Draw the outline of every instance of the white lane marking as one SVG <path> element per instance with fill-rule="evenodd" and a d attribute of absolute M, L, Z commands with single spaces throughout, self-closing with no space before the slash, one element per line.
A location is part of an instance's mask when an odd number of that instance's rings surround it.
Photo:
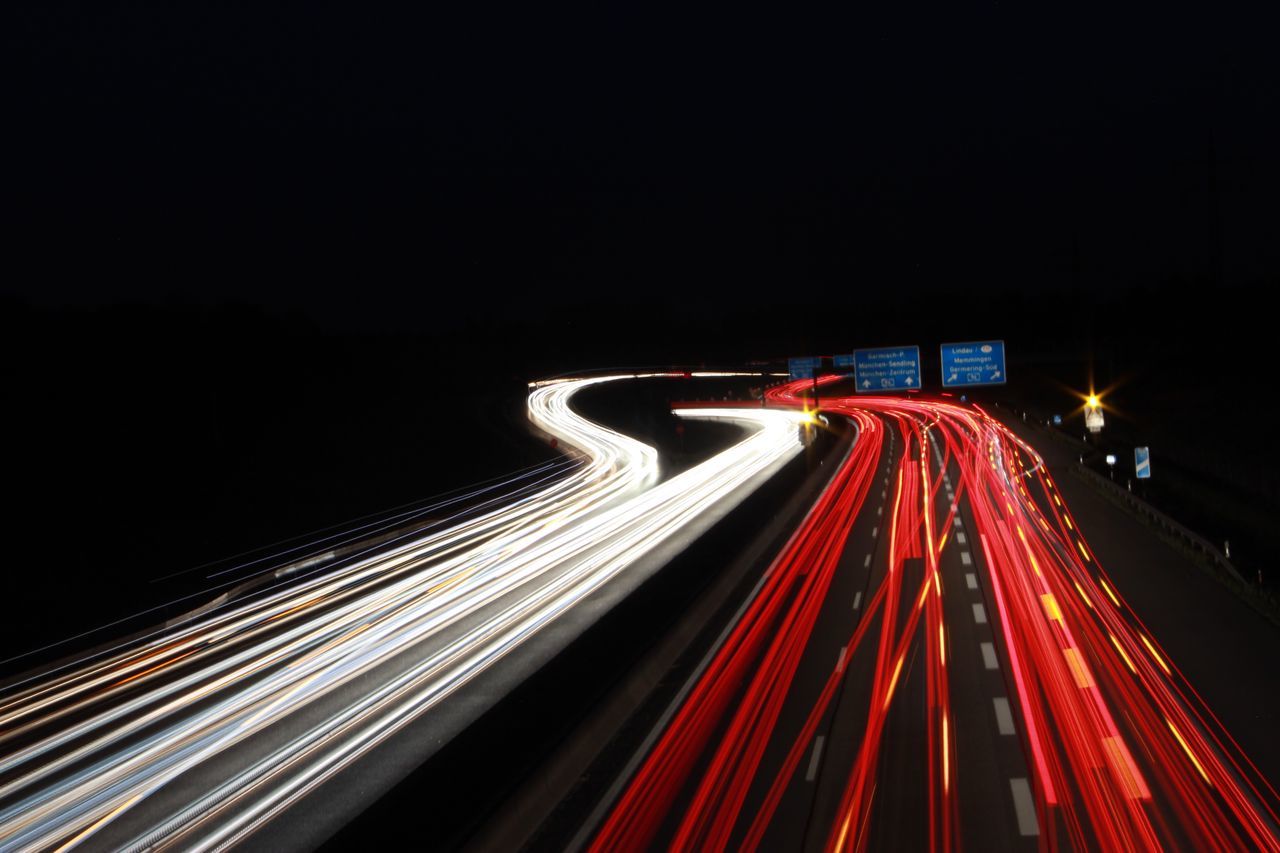
<path fill-rule="evenodd" d="M 1015 734 L 1015 730 L 1010 705 L 1006 697 L 1001 696 L 993 699 L 995 714 L 997 722 L 998 730 L 1001 735 L 1011 735 Z"/>
<path fill-rule="evenodd" d="M 872 534 L 873 538 L 877 537 L 878 535 L 878 526 L 873 528 Z"/>
<path fill-rule="evenodd" d="M 867 554 L 864 561 L 864 568 L 869 567 L 872 560 L 872 554 Z"/>
<path fill-rule="evenodd" d="M 972 558 L 970 553 L 966 551 L 960 553 L 962 565 L 967 566 L 972 566 Z"/>
<path fill-rule="evenodd" d="M 884 500 L 887 496 L 887 489 L 883 489 L 885 490 L 882 490 L 882 494 L 881 496 Z"/>
<path fill-rule="evenodd" d="M 956 540 L 958 544 L 963 545 L 967 544 L 967 538 L 965 533 L 961 532 L 957 532 L 956 536 Z"/>
<path fill-rule="evenodd" d="M 836 672 L 838 673 L 843 671 L 847 650 L 847 646 L 842 646 L 839 655 L 836 667 Z"/>
<path fill-rule="evenodd" d="M 982 603 L 974 603 L 972 606 L 974 619 L 977 624 L 987 624 L 987 618 L 984 606 Z"/>
<path fill-rule="evenodd" d="M 998 669 L 998 663 L 993 644 L 990 642 L 981 642 L 980 647 L 983 658 L 985 669 L 992 670 Z"/>
<path fill-rule="evenodd" d="M 971 590 L 976 590 L 978 586 L 976 574 L 971 572 L 965 574 L 967 588 Z"/>
<path fill-rule="evenodd" d="M 824 742 L 824 735 L 818 735 L 815 740 L 813 753 L 806 773 L 806 781 L 812 782 L 815 779 Z"/>
<path fill-rule="evenodd" d="M 1039 832 L 1035 809 L 1030 787 L 1026 778 L 1019 777 L 1010 780 L 1020 835 L 1025 836 L 1038 836 Z"/>
<path fill-rule="evenodd" d="M 959 531 L 963 530 L 963 523 L 960 517 L 956 516 L 953 521 L 953 525 L 956 530 Z"/>
<path fill-rule="evenodd" d="M 883 514 L 883 506 L 877 508 L 877 515 L 880 516 Z"/>
<path fill-rule="evenodd" d="M 853 605 L 853 609 L 857 610 L 859 608 L 862 597 L 862 592 L 858 591 L 855 596 Z"/>

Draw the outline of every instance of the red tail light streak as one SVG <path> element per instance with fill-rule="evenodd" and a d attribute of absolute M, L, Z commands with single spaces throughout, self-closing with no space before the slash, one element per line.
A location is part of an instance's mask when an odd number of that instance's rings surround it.
<path fill-rule="evenodd" d="M 955 849 L 965 837 L 955 800 L 966 769 L 958 766 L 952 688 L 939 556 L 953 542 L 958 503 L 963 495 L 971 522 L 960 535 L 972 540 L 994 622 L 991 626 L 1009 666 L 1002 673 L 1016 715 L 1042 849 L 1279 849 L 1276 792 L 1249 761 L 1117 591 L 1079 530 L 1037 452 L 982 409 L 924 397 L 848 398 L 823 396 L 823 414 L 849 418 L 859 432 L 852 452 L 768 571 L 765 583 L 615 801 L 593 839 L 593 851 L 639 850 L 660 846 L 689 851 L 760 848 L 784 794 L 849 671 L 846 662 L 858 653 L 874 656 L 869 676 L 851 685 L 863 714 L 849 762 L 833 775 L 840 788 L 835 816 L 823 829 L 827 850 L 865 850 L 878 803 L 905 794 L 924 804 L 930 850 Z M 858 614 L 851 613 L 848 645 L 799 726 L 784 728 L 778 722 L 851 527 L 863 507 L 892 430 L 894 453 L 883 511 L 888 561 Z M 928 760 L 907 792 L 879 788 L 883 734 L 891 714 L 924 713 Z M 773 406 L 801 406 L 810 381 L 778 386 L 767 393 Z M 902 693 L 904 661 L 924 668 L 924 699 Z M 947 476 L 948 508 L 937 511 L 946 471 L 959 474 L 954 490 Z M 924 568 L 907 572 L 907 560 Z"/>

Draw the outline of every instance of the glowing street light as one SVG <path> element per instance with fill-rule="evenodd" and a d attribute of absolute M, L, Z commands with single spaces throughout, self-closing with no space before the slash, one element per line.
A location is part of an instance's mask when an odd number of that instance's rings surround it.
<path fill-rule="evenodd" d="M 1096 434 L 1101 432 L 1105 422 L 1099 396 L 1095 393 L 1091 392 L 1086 399 L 1085 424 L 1090 433 Z"/>

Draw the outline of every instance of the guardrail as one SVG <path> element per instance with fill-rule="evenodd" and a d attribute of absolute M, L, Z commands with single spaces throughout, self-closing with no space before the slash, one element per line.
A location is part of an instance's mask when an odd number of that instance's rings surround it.
<path fill-rule="evenodd" d="M 1223 571 L 1242 584 L 1246 583 L 1244 578 L 1222 551 L 1209 541 L 1116 483 L 1083 465 L 1075 465 L 1071 470 L 1124 504 L 1133 512 L 1171 536 L 1177 539 L 1210 562 L 1216 569 Z"/>
<path fill-rule="evenodd" d="M 1138 515 L 1171 536 L 1182 541 L 1189 547 L 1208 560 L 1214 567 L 1224 571 L 1233 579 L 1243 584 L 1248 584 L 1243 575 L 1231 562 L 1224 552 L 1206 538 L 1195 532 L 1120 485 L 1083 464 L 1077 464 L 1071 469 L 1121 502 Z M 1060 429 L 1041 424 L 1037 419 L 1036 425 L 1061 442 L 1069 445 L 1082 453 L 1097 453 L 1097 448 Z"/>
<path fill-rule="evenodd" d="M 1156 508 L 1124 487 L 1081 463 L 1070 465 L 1069 470 L 1135 516 L 1153 526 L 1166 541 L 1185 550 L 1199 565 L 1239 598 L 1274 624 L 1280 625 L 1280 594 L 1275 587 L 1251 583 L 1219 548 L 1207 539 Z M 1062 429 L 1050 425 L 1039 418 L 1031 417 L 1024 422 L 1080 455 L 1098 453 L 1097 447 Z M 1005 407 L 1005 411 L 1020 416 L 1022 409 Z"/>

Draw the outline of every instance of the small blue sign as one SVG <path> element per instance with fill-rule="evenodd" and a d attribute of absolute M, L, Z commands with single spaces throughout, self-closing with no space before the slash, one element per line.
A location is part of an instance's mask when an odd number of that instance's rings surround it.
<path fill-rule="evenodd" d="M 834 366 L 837 368 L 851 368 L 855 366 L 855 355 L 851 353 L 849 354 L 836 354 L 834 357 Z"/>
<path fill-rule="evenodd" d="M 1151 475 L 1149 447 L 1136 447 L 1134 452 L 1135 458 L 1135 469 L 1136 477 L 1140 479 L 1149 479 Z"/>
<path fill-rule="evenodd" d="M 788 359 L 788 367 L 790 375 L 793 380 L 798 379 L 812 379 L 816 371 L 821 365 L 821 357 L 797 357 Z"/>
<path fill-rule="evenodd" d="M 856 391 L 860 393 L 872 393 L 921 388 L 919 346 L 856 349 L 853 354 Z"/>
<path fill-rule="evenodd" d="M 1005 347 L 1003 341 L 979 341 L 974 342 L 943 344 L 941 350 L 942 383 L 944 387 L 962 387 L 980 385 L 1004 384 L 1006 380 Z"/>
<path fill-rule="evenodd" d="M 1058 414 L 1054 414 L 1052 418 L 1053 424 L 1056 426 L 1061 426 L 1062 422 L 1062 416 Z"/>

